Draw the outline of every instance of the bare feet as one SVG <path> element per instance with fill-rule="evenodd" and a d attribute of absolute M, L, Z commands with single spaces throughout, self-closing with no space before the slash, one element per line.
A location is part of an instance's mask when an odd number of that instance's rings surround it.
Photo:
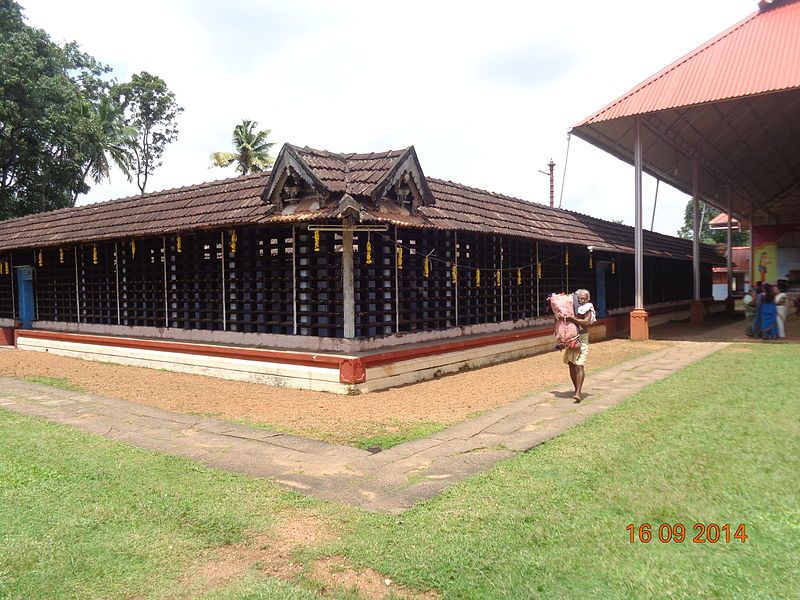
<path fill-rule="evenodd" d="M 572 396 L 575 402 L 573 403 L 579 403 L 581 402 L 581 398 L 580 394 L 577 393 Z"/>

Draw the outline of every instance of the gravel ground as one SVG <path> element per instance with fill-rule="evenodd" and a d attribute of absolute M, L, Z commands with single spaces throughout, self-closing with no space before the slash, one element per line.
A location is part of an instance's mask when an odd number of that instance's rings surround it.
<path fill-rule="evenodd" d="M 0 352 L 0 375 L 19 378 L 38 377 L 62 378 L 86 391 L 178 412 L 204 415 L 271 426 L 282 430 L 332 442 L 352 444 L 368 436 L 403 430 L 421 423 L 453 424 L 474 414 L 503 405 L 522 396 L 567 381 L 568 373 L 559 353 L 553 352 L 448 376 L 408 386 L 354 396 L 342 396 L 319 392 L 288 389 L 208 377 L 87 361 L 44 353 L 11 350 Z M 592 344 L 589 360 L 590 370 L 609 366 L 666 346 L 669 342 L 638 342 L 616 339 Z"/>

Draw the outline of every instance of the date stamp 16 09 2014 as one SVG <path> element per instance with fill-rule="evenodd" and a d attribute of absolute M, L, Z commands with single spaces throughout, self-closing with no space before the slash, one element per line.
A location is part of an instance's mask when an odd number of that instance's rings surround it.
<path fill-rule="evenodd" d="M 653 541 L 664 543 L 681 543 L 688 540 L 694 543 L 729 543 L 736 542 L 745 543 L 748 538 L 745 524 L 735 525 L 711 523 L 695 523 L 689 532 L 684 524 L 680 523 L 672 524 L 664 523 L 657 526 L 646 523 L 638 525 L 631 523 L 626 528 L 629 534 L 629 543 L 637 542 L 646 543 Z"/>

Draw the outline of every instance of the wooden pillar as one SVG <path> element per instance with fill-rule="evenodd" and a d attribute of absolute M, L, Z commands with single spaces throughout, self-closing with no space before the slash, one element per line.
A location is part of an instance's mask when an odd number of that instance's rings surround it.
<path fill-rule="evenodd" d="M 504 296 L 503 289 L 504 285 L 503 276 L 503 269 L 504 263 L 503 259 L 503 255 L 502 236 L 500 239 L 500 290 L 500 322 L 504 321 Z"/>
<path fill-rule="evenodd" d="M 169 313 L 168 290 L 168 274 L 166 236 L 162 236 L 162 246 L 164 269 L 164 296 L 165 318 L 165 328 L 169 328 Z"/>
<path fill-rule="evenodd" d="M 227 331 L 227 287 L 225 275 L 226 250 L 225 245 L 225 235 L 224 231 L 221 231 L 221 279 L 222 285 L 221 289 L 222 295 L 222 309 L 223 331 Z"/>
<path fill-rule="evenodd" d="M 353 247 L 353 227 L 352 218 L 348 217 L 342 220 L 343 227 L 342 238 L 342 262 L 344 329 L 344 337 L 348 339 L 355 339 L 355 305 L 354 282 Z"/>
<path fill-rule="evenodd" d="M 539 251 L 538 240 L 535 244 L 535 257 L 534 272 L 534 276 L 536 283 L 536 314 L 537 318 L 540 317 L 540 309 L 541 305 L 540 298 L 540 289 L 539 266 Z"/>
<path fill-rule="evenodd" d="M 9 265 L 11 281 L 11 290 L 12 312 L 12 320 L 16 321 L 16 298 L 15 296 L 16 292 L 15 283 L 16 275 L 14 270 L 13 259 L 13 252 L 9 251 Z"/>
<path fill-rule="evenodd" d="M 293 296 L 292 294 L 293 302 L 293 331 L 294 335 L 298 335 L 298 312 L 297 308 L 298 304 L 297 267 L 297 261 L 296 254 L 297 250 L 296 239 L 296 226 L 292 226 L 292 282 Z"/>
<path fill-rule="evenodd" d="M 395 317 L 396 325 L 395 329 L 396 333 L 399 333 L 400 308 L 399 303 L 399 279 L 398 256 L 398 243 L 397 226 L 395 226 L 394 231 L 394 270 L 395 292 Z"/>
<path fill-rule="evenodd" d="M 78 262 L 78 251 L 80 247 L 79 245 L 75 245 L 73 249 L 74 254 L 75 274 L 76 298 L 76 311 L 77 321 L 80 325 L 81 322 L 80 307 L 80 292 L 79 285 Z"/>
<path fill-rule="evenodd" d="M 118 325 L 121 325 L 121 311 L 119 277 L 119 261 L 118 244 L 115 240 L 114 247 L 115 277 L 116 293 L 117 317 Z"/>
<path fill-rule="evenodd" d="M 455 324 L 457 328 L 459 321 L 458 292 L 458 236 L 457 231 L 454 231 L 454 239 L 453 262 L 455 266 L 456 270 L 456 277 L 453 283 L 454 287 L 455 311 Z"/>

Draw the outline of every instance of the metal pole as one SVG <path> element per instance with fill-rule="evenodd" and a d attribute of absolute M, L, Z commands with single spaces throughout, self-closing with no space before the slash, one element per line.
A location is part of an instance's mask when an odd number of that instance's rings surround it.
<path fill-rule="evenodd" d="M 660 179 L 656 179 L 656 188 L 655 192 L 653 210 L 651 220 L 651 226 L 650 230 L 653 231 L 654 227 L 654 222 L 656 213 L 658 194 Z"/>
<path fill-rule="evenodd" d="M 298 335 L 298 316 L 297 307 L 298 303 L 297 292 L 297 272 L 296 249 L 296 226 L 292 226 L 292 264 L 293 298 L 293 329 L 294 335 Z"/>
<path fill-rule="evenodd" d="M 700 300 L 700 275 L 699 256 L 700 232 L 701 228 L 699 210 L 699 165 L 697 161 L 693 159 L 692 164 L 692 180 L 693 202 L 693 271 L 694 301 Z"/>
<path fill-rule="evenodd" d="M 226 259 L 225 242 L 225 235 L 224 231 L 221 231 L 221 265 L 222 287 L 221 289 L 222 293 L 222 307 L 223 331 L 227 330 L 227 289 L 225 277 L 225 263 Z"/>
<path fill-rule="evenodd" d="M 169 328 L 169 313 L 168 290 L 168 274 L 167 261 L 166 238 L 164 235 L 162 238 L 162 258 L 164 266 L 164 295 L 165 317 L 165 328 Z"/>
<path fill-rule="evenodd" d="M 643 240 L 642 217 L 642 155 L 641 132 L 641 120 L 639 116 L 636 116 L 634 122 L 634 160 L 635 180 L 634 184 L 635 192 L 635 238 L 634 242 L 635 250 L 635 309 L 640 310 L 644 310 L 643 291 Z"/>
<path fill-rule="evenodd" d="M 539 251 L 538 240 L 535 244 L 536 250 L 536 263 L 534 266 L 534 277 L 536 281 L 536 314 L 537 318 L 540 317 L 540 283 L 538 274 L 539 268 Z"/>
<path fill-rule="evenodd" d="M 115 270 L 116 292 L 116 299 L 117 309 L 118 325 L 121 325 L 121 312 L 120 305 L 119 282 L 119 260 L 118 245 L 116 240 L 114 244 L 115 251 L 114 255 L 115 259 Z"/>
<path fill-rule="evenodd" d="M 459 317 L 458 310 L 458 239 L 457 230 L 454 233 L 454 264 L 456 268 L 456 276 L 454 284 L 455 312 L 455 325 L 458 326 Z"/>
<path fill-rule="evenodd" d="M 77 321 L 80 325 L 81 321 L 80 296 L 79 286 L 78 267 L 78 251 L 81 245 L 76 245 L 73 250 L 74 250 L 75 273 L 76 291 L 76 305 Z"/>
<path fill-rule="evenodd" d="M 729 185 L 727 189 L 728 195 L 728 204 L 727 243 L 727 298 L 732 298 L 733 276 L 732 245 L 732 230 L 731 223 L 733 219 L 733 196 L 731 187 Z"/>
<path fill-rule="evenodd" d="M 342 221 L 343 226 L 342 235 L 342 266 L 343 288 L 344 335 L 346 339 L 353 339 L 355 336 L 355 306 L 354 283 L 353 250 L 353 228 L 351 218 L 349 216 Z"/>
<path fill-rule="evenodd" d="M 554 170 L 555 164 L 552 159 L 548 164 L 549 170 L 549 182 L 550 186 L 549 193 L 549 199 L 550 207 L 553 208 L 554 206 Z"/>
<path fill-rule="evenodd" d="M 399 281 L 398 258 L 398 244 L 397 227 L 395 224 L 394 237 L 395 246 L 394 249 L 395 293 L 395 308 L 396 328 L 396 332 L 399 332 L 400 311 L 399 306 Z"/>

